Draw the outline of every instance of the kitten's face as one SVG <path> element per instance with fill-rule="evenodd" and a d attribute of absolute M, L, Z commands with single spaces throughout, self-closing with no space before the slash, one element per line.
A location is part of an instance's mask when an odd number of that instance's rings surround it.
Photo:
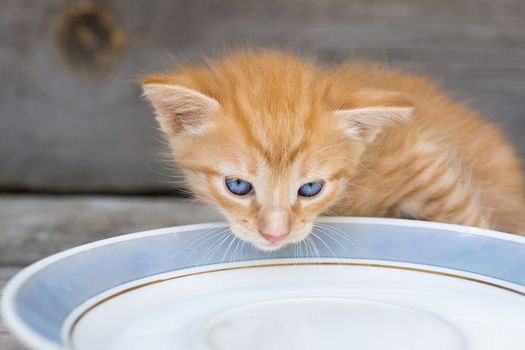
<path fill-rule="evenodd" d="M 229 220 L 231 229 L 236 236 L 264 250 L 274 250 L 290 243 L 301 241 L 311 232 L 313 220 L 332 205 L 340 196 L 351 173 L 360 147 L 352 142 L 333 122 L 317 126 L 315 132 L 307 133 L 301 127 L 282 135 L 287 141 L 267 135 L 256 135 L 256 129 L 249 132 L 234 123 L 217 124 L 202 136 L 189 138 L 177 146 L 176 156 L 194 193 L 200 198 L 219 207 Z M 216 116 L 231 121 L 230 111 L 224 110 Z"/>
<path fill-rule="evenodd" d="M 285 245 L 303 240 L 311 232 L 313 220 L 335 203 L 345 193 L 346 185 L 358 165 L 359 159 L 367 144 L 388 121 L 406 118 L 408 107 L 389 106 L 388 101 L 349 109 L 334 109 L 334 101 L 329 98 L 329 80 L 311 65 L 290 56 L 278 54 L 238 55 L 224 61 L 212 64 L 208 70 L 198 69 L 186 70 L 173 75 L 151 76 L 144 81 L 144 92 L 155 108 L 158 120 L 170 143 L 175 161 L 185 174 L 189 185 L 195 194 L 204 201 L 215 204 L 228 218 L 233 234 L 263 250 L 275 250 Z M 336 106 L 342 107 L 353 103 L 337 102 Z M 371 100 L 378 102 L 375 91 Z M 349 90 L 342 95 L 352 96 Z"/>

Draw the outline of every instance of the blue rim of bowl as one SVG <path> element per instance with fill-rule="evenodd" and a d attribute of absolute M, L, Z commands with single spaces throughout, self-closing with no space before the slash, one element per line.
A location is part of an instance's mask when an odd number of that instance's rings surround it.
<path fill-rule="evenodd" d="M 45 338 L 25 323 L 16 309 L 16 298 L 20 290 L 28 280 L 38 272 L 58 261 L 70 256 L 96 248 L 120 242 L 153 236 L 178 233 L 188 231 L 202 230 L 227 225 L 223 223 L 210 223 L 206 224 L 189 225 L 157 229 L 129 234 L 98 241 L 77 247 L 61 252 L 39 261 L 25 268 L 9 281 L 4 290 L 1 306 L 2 316 L 9 330 L 29 348 L 47 350 L 63 350 L 65 347 Z M 330 224 L 378 225 L 396 227 L 445 231 L 467 237 L 484 237 L 502 241 L 518 243 L 520 247 L 520 253 L 525 253 L 525 237 L 471 227 L 438 223 L 409 220 L 380 218 L 368 218 L 328 217 L 319 219 L 318 222 Z M 501 285 L 505 289 L 512 289 L 520 293 L 525 292 L 525 277 L 518 282 L 502 279 Z M 482 276 L 498 280 L 497 276 L 481 274 Z M 458 271 L 477 274 L 477 272 L 459 269 Z M 430 265 L 429 266 L 448 268 L 446 266 Z M 518 266 L 525 269 L 525 264 Z M 244 261 L 251 261 L 251 258 Z M 380 259 L 377 261 L 386 261 Z"/>

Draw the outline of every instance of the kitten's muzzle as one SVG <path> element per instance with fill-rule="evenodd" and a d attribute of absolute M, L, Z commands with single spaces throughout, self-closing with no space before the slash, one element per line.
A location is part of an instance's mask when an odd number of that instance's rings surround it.
<path fill-rule="evenodd" d="M 290 234 L 291 220 L 291 216 L 288 210 L 278 207 L 264 207 L 259 211 L 258 222 L 257 221 L 259 234 L 266 240 L 271 243 L 276 243 L 285 239 Z"/>
<path fill-rule="evenodd" d="M 289 232 L 273 232 L 265 233 L 261 231 L 260 232 L 261 236 L 269 242 L 272 243 L 276 243 L 283 240 L 288 236 Z"/>

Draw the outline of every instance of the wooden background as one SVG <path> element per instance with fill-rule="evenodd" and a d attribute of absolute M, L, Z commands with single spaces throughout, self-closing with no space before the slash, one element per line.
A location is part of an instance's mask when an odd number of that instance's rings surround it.
<path fill-rule="evenodd" d="M 525 0 L 417 0 L 306 0 L 302 1 L 280 0 L 195 0 L 141 0 L 80 2 L 60 0 L 0 0 L 0 191 L 82 192 L 95 193 L 169 193 L 170 172 L 164 165 L 159 155 L 162 149 L 149 108 L 141 98 L 135 79 L 142 73 L 169 67 L 170 60 L 198 62 L 202 54 L 216 54 L 228 49 L 243 47 L 280 48 L 315 57 L 322 62 L 339 62 L 345 59 L 362 58 L 376 60 L 430 76 L 460 100 L 481 111 L 505 129 L 521 152 L 525 154 L 525 72 Z"/>

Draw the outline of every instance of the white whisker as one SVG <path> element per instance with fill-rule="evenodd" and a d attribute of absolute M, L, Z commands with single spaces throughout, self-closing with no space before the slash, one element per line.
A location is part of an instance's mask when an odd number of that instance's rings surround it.
<path fill-rule="evenodd" d="M 319 240 L 329 251 L 333 256 L 335 258 L 337 258 L 337 255 L 335 253 L 327 243 L 318 235 L 312 231 L 311 234 Z"/>
<path fill-rule="evenodd" d="M 364 257 L 369 257 L 373 258 L 373 257 L 369 251 L 365 248 L 355 242 L 348 234 L 333 226 L 317 222 L 313 225 L 319 227 L 319 228 L 323 228 L 329 232 L 336 235 L 342 239 L 346 240 L 349 243 L 355 248 L 357 249 L 360 254 Z"/>

